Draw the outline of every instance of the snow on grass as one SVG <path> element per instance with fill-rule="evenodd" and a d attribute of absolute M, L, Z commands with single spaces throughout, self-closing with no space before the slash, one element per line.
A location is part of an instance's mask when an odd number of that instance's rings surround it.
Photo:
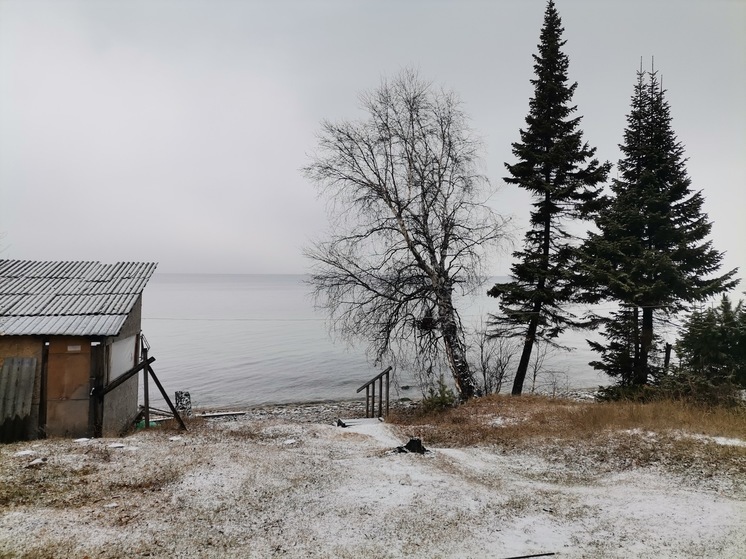
<path fill-rule="evenodd" d="M 553 459 L 553 447 L 507 451 L 498 446 L 474 446 L 458 449 L 430 447 L 425 455 L 396 452 L 417 430 L 376 422 L 360 422 L 345 429 L 329 425 L 240 420 L 227 423 L 194 425 L 176 441 L 167 430 L 142 431 L 124 440 L 128 449 L 109 448 L 115 440 L 95 440 L 82 444 L 56 440 L 0 446 L 0 556 L 205 557 L 496 558 L 555 552 L 559 557 L 652 558 L 660 559 L 699 556 L 746 557 L 746 505 L 743 472 L 723 471 L 713 476 L 730 491 L 721 493 L 715 484 L 694 485 L 660 466 L 613 471 L 593 467 L 587 460 L 575 463 Z M 37 470 L 23 469 L 30 448 L 49 462 Z"/>

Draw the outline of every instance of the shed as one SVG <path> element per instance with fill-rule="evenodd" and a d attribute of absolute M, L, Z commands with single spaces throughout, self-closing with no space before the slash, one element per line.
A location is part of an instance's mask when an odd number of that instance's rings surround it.
<path fill-rule="evenodd" d="M 46 261 L 0 260 L 0 422 L 0 441 L 5 442 L 49 436 L 83 437 L 117 435 L 127 428 L 138 414 L 139 375 L 134 375 L 101 398 L 92 394 L 136 366 L 140 360 L 142 292 L 156 267 L 155 263 L 122 262 L 113 264 L 85 261 Z"/>

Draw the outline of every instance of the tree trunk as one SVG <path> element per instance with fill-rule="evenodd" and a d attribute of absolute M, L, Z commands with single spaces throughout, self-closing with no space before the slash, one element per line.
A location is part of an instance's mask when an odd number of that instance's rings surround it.
<path fill-rule="evenodd" d="M 448 361 L 451 368 L 456 386 L 462 400 L 467 400 L 479 394 L 478 393 L 472 372 L 466 359 L 466 351 L 463 342 L 455 335 L 447 334 L 444 332 L 443 338 Z"/>
<path fill-rule="evenodd" d="M 643 385 L 647 384 L 649 376 L 649 365 L 648 360 L 650 351 L 652 346 L 653 336 L 653 309 L 649 307 L 644 307 L 642 313 L 642 329 L 640 339 L 640 361 L 637 367 L 635 381 L 635 385 Z"/>
<path fill-rule="evenodd" d="M 528 326 L 521 358 L 515 376 L 511 395 L 521 395 L 538 327 L 540 314 L 542 309 L 542 301 L 537 299 L 534 303 L 533 312 Z M 544 225 L 542 241 L 542 253 L 541 270 L 542 274 L 539 278 L 536 289 L 543 298 L 543 292 L 546 286 L 546 281 L 545 274 L 547 274 L 549 266 L 551 224 L 551 217 L 547 209 L 547 213 L 544 217 Z M 544 202 L 545 208 L 548 208 L 551 200 L 549 191 L 545 192 Z M 551 173 L 545 171 L 545 181 L 550 184 Z"/>
<path fill-rule="evenodd" d="M 521 356 L 514 380 L 511 395 L 521 395 L 523 386 L 527 372 L 534 343 L 539 320 L 539 308 L 530 320 Z"/>
<path fill-rule="evenodd" d="M 460 339 L 456 321 L 455 310 L 451 301 L 450 294 L 441 294 L 439 305 L 439 319 L 447 360 L 453 376 L 456 387 L 460 395 L 461 400 L 467 400 L 479 394 L 478 393 L 475 380 L 467 360 L 465 343 Z"/>
<path fill-rule="evenodd" d="M 638 372 L 641 366 L 641 346 L 640 323 L 640 309 L 636 305 L 634 308 L 634 348 L 633 369 L 629 379 L 630 384 L 635 384 L 637 377 L 642 374 Z"/>

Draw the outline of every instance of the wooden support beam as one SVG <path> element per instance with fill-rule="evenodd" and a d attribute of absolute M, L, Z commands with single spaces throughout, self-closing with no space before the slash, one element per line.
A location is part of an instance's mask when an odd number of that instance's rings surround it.
<path fill-rule="evenodd" d="M 186 426 L 183 421 L 161 384 L 159 380 L 155 374 L 152 368 L 147 364 L 147 369 L 169 407 L 174 416 L 180 424 L 182 430 L 187 430 Z"/>
<path fill-rule="evenodd" d="M 143 390 L 144 412 L 144 425 L 145 429 L 148 429 L 150 425 L 150 406 L 149 391 L 148 374 L 147 369 L 143 369 Z M 141 341 L 142 354 L 142 358 L 145 362 L 148 358 L 148 348 Z"/>
<path fill-rule="evenodd" d="M 143 361 L 135 367 L 122 374 L 103 388 L 94 387 L 90 394 L 93 396 L 97 396 L 101 398 L 106 394 L 119 386 L 128 380 L 140 371 L 146 368 L 149 368 L 151 363 L 155 361 L 155 357 L 151 357 L 144 361 Z"/>

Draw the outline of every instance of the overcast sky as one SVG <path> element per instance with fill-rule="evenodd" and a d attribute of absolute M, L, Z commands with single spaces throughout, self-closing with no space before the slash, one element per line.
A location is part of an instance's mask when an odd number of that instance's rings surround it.
<path fill-rule="evenodd" d="M 360 118 L 358 95 L 408 66 L 418 69 L 421 76 L 458 93 L 475 129 L 485 142 L 485 171 L 498 190 L 490 203 L 501 213 L 514 215 L 519 225 L 527 222 L 530 198 L 516 187 L 503 185 L 504 167 L 528 110 L 533 60 L 546 4 L 544 0 L 426 0 L 309 1 L 171 0 L 82 1 L 0 0 L 0 229 L 2 258 L 158 261 L 160 272 L 257 273 L 303 273 L 307 267 L 300 250 L 326 228 L 325 206 L 298 170 L 307 163 L 321 119 Z M 693 187 L 703 191 L 717 249 L 726 251 L 725 268 L 741 267 L 740 278 L 746 273 L 746 0 L 556 0 L 564 24 L 570 79 L 579 83 L 575 97 L 585 136 L 601 160 L 616 162 L 640 57 L 649 69 L 651 55 L 663 78 L 677 135 L 685 146 Z M 511 261 L 507 258 L 491 263 L 494 274 L 507 273 Z"/>

